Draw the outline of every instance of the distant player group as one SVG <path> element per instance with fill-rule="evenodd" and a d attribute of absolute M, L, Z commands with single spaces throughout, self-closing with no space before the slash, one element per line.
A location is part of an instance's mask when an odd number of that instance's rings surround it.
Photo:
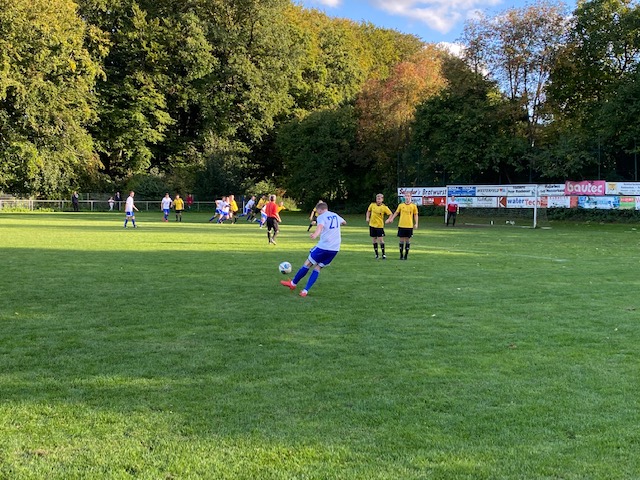
<path fill-rule="evenodd" d="M 317 280 L 322 269 L 330 264 L 340 250 L 341 242 L 341 227 L 347 223 L 341 216 L 329 210 L 327 203 L 321 200 L 311 212 L 308 232 L 314 224 L 316 229 L 310 234 L 310 239 L 319 239 L 317 244 L 311 249 L 307 258 L 291 280 L 284 280 L 279 283 L 291 290 L 295 290 L 300 282 L 311 272 L 305 286 L 300 292 L 300 297 L 305 297 Z M 376 259 L 386 259 L 384 226 L 391 223 L 399 216 L 398 229 L 400 260 L 407 260 L 414 229 L 418 229 L 418 210 L 410 194 L 405 194 L 405 201 L 399 204 L 394 213 L 383 203 L 384 198 L 382 194 L 377 194 L 375 201 L 369 205 L 365 215 Z M 242 216 L 247 216 L 247 222 L 256 219 L 260 212 L 260 229 L 266 224 L 268 243 L 275 245 L 281 219 L 279 213 L 284 207 L 282 203 L 277 204 L 275 194 L 268 197 L 263 196 L 257 204 L 254 195 L 247 203 Z M 220 223 L 230 219 L 234 224 L 237 220 L 238 207 L 233 195 L 216 200 L 216 213 L 208 221 Z M 167 193 L 160 203 L 163 214 L 163 221 L 168 222 L 171 207 L 175 209 L 176 221 L 181 221 L 184 203 L 178 194 L 174 200 Z M 130 219 L 136 229 L 135 216 L 134 193 L 132 190 L 125 204 L 125 229 Z"/>

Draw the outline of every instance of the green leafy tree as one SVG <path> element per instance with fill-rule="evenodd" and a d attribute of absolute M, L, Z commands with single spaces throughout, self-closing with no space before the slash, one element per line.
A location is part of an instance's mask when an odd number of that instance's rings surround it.
<path fill-rule="evenodd" d="M 555 53 L 562 43 L 565 26 L 566 13 L 563 5 L 544 1 L 518 9 L 510 9 L 493 17 L 481 16 L 465 25 L 463 40 L 466 46 L 465 55 L 470 65 L 473 65 L 477 73 L 486 70 L 512 102 L 519 102 L 526 113 L 526 121 L 523 125 L 530 146 L 534 148 L 543 123 L 543 107 L 546 100 L 546 90 Z"/>
<path fill-rule="evenodd" d="M 83 0 L 81 11 L 84 17 L 95 26 L 108 33 L 110 48 L 104 62 L 105 78 L 97 84 L 97 93 L 99 100 L 99 119 L 92 131 L 106 173 L 117 180 L 133 174 L 146 172 L 151 166 L 152 146 L 163 141 L 167 127 L 173 122 L 168 110 L 165 93 L 169 81 L 166 68 L 168 58 L 165 41 L 170 31 L 163 22 L 151 16 L 133 0 Z"/>
<path fill-rule="evenodd" d="M 424 101 L 417 109 L 414 128 L 413 143 L 420 150 L 425 172 L 429 173 L 431 182 L 480 182 L 501 183 L 517 180 L 516 173 L 523 168 L 520 160 L 527 148 L 526 138 L 518 133 L 515 127 L 519 118 L 527 114 L 499 93 L 497 85 L 470 69 L 464 61 L 450 56 L 443 62 L 443 74 L 447 81 L 447 87 L 436 95 Z"/>
<path fill-rule="evenodd" d="M 76 5 L 68 0 L 0 0 L 0 188 L 13 193 L 44 196 L 58 195 L 68 190 L 83 174 L 90 175 L 97 170 L 98 162 L 93 153 L 93 141 L 85 128 L 95 119 L 93 91 L 96 79 L 101 73 L 99 65 L 93 60 L 84 45 L 84 39 L 91 34 L 76 12 Z"/>
<path fill-rule="evenodd" d="M 331 202 L 341 203 L 352 197 L 352 190 L 357 190 L 358 176 L 352 175 L 351 160 L 355 146 L 356 130 L 356 119 L 353 107 L 343 107 L 338 109 L 315 112 L 303 119 L 291 121 L 280 129 L 277 141 L 277 146 L 283 161 L 282 169 L 283 181 L 288 195 L 297 200 L 306 208 L 313 205 L 321 198 Z"/>
<path fill-rule="evenodd" d="M 634 168 L 630 165 L 637 143 L 638 119 L 629 113 L 638 110 L 637 83 L 637 71 L 640 54 L 640 8 L 636 3 L 626 0 L 594 0 L 579 3 L 569 24 L 563 48 L 556 55 L 548 90 L 549 98 L 548 104 L 549 112 L 553 115 L 556 138 L 562 139 L 556 144 L 561 152 L 551 152 L 549 162 L 556 164 L 566 162 L 564 170 L 590 178 L 600 178 L 613 171 L 613 178 L 622 175 L 629 179 Z"/>
<path fill-rule="evenodd" d="M 363 182 L 370 191 L 391 191 L 397 186 L 398 176 L 406 172 L 405 164 L 402 160 L 408 153 L 416 107 L 426 99 L 434 95 L 444 87 L 445 80 L 441 73 L 441 52 L 432 46 L 423 49 L 420 53 L 407 60 L 396 65 L 385 80 L 372 79 L 367 82 L 359 96 L 357 103 L 358 121 L 358 149 L 357 162 L 365 173 Z"/>

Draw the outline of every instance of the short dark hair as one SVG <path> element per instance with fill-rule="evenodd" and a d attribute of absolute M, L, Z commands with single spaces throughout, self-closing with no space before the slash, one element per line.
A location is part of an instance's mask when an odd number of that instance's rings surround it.
<path fill-rule="evenodd" d="M 316 206 L 316 210 L 320 209 L 324 210 L 328 210 L 328 206 L 327 203 L 323 202 L 319 202 Z"/>

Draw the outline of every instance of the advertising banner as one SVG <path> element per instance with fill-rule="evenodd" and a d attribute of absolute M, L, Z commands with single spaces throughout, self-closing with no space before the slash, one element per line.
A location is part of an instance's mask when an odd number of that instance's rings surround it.
<path fill-rule="evenodd" d="M 474 206 L 474 198 L 476 197 L 456 197 L 456 201 L 458 204 L 460 208 L 473 208 Z"/>
<path fill-rule="evenodd" d="M 472 198 L 472 206 L 475 208 L 498 208 L 498 197 L 485 196 L 483 197 L 476 197 Z"/>
<path fill-rule="evenodd" d="M 636 208 L 636 197 L 630 196 L 622 196 L 624 197 L 620 197 L 620 204 L 619 208 L 621 209 L 630 210 L 635 210 Z"/>
<path fill-rule="evenodd" d="M 447 194 L 447 187 L 399 187 L 398 190 L 398 196 L 404 196 L 405 192 L 410 193 L 414 196 L 429 197 L 445 197 Z"/>
<path fill-rule="evenodd" d="M 398 189 L 398 196 L 403 198 L 405 194 L 410 194 L 414 197 L 420 197 L 424 195 L 422 195 L 423 187 L 402 187 Z"/>
<path fill-rule="evenodd" d="M 485 185 L 483 186 L 477 186 L 475 195 L 479 197 L 496 197 L 503 196 L 507 195 L 507 187 L 503 185 L 495 186 L 491 186 Z"/>
<path fill-rule="evenodd" d="M 444 196 L 439 197 L 423 196 L 422 199 L 422 205 L 425 206 L 445 206 L 446 204 L 446 197 Z"/>
<path fill-rule="evenodd" d="M 448 191 L 447 196 L 464 197 L 472 197 L 476 196 L 476 186 L 448 186 L 447 189 Z"/>
<path fill-rule="evenodd" d="M 564 194 L 567 195 L 590 196 L 604 196 L 606 193 L 606 182 L 598 180 L 599 181 L 579 181 L 581 182 L 569 181 L 565 182 L 565 189 Z"/>
<path fill-rule="evenodd" d="M 517 185 L 456 185 L 445 187 L 404 187 L 398 188 L 399 201 L 404 201 L 404 193 L 411 193 L 413 202 L 418 205 L 443 207 L 447 204 L 447 198 L 454 196 L 461 207 L 469 208 L 557 208 L 614 209 L 640 210 L 640 182 L 609 182 L 599 180 L 595 181 L 568 181 L 563 184 Z"/>
<path fill-rule="evenodd" d="M 422 191 L 421 195 L 427 197 L 446 197 L 447 193 L 447 188 L 445 187 L 426 187 L 422 189 Z"/>
<path fill-rule="evenodd" d="M 609 195 L 640 196 L 640 182 L 606 182 L 606 194 Z"/>
<path fill-rule="evenodd" d="M 620 204 L 620 197 L 614 196 L 579 196 L 578 199 L 578 208 L 591 209 L 604 209 L 606 210 L 619 208 Z"/>
<path fill-rule="evenodd" d="M 542 185 L 538 185 L 538 196 L 547 196 L 560 197 L 565 195 L 565 184 L 546 184 Z"/>
<path fill-rule="evenodd" d="M 563 196 L 547 196 L 547 208 L 571 208 L 571 197 Z M 564 189 L 564 184 L 563 187 Z"/>
<path fill-rule="evenodd" d="M 536 197 L 506 197 L 506 208 L 526 208 L 528 209 L 536 207 Z M 539 197 L 537 201 L 537 206 L 541 208 L 541 200 Z"/>
<path fill-rule="evenodd" d="M 507 191 L 507 196 L 528 197 L 536 197 L 537 185 L 506 185 Z"/>

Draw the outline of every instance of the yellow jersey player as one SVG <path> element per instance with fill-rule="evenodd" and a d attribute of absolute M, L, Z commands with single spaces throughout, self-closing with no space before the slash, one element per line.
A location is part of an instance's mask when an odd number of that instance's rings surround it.
<path fill-rule="evenodd" d="M 410 248 L 410 240 L 413 234 L 413 230 L 418 228 L 418 211 L 417 206 L 413 203 L 411 194 L 405 192 L 405 202 L 398 205 L 397 209 L 385 223 L 392 223 L 396 216 L 400 215 L 398 226 L 398 231 L 400 254 L 400 260 L 407 260 L 408 253 Z"/>
<path fill-rule="evenodd" d="M 181 222 L 182 220 L 182 213 L 184 209 L 184 202 L 182 198 L 177 193 L 173 202 L 173 206 L 175 210 L 175 214 L 176 222 Z"/>
<path fill-rule="evenodd" d="M 383 202 L 383 194 L 377 194 L 375 202 L 370 204 L 366 213 L 366 220 L 369 225 L 370 237 L 371 237 L 375 254 L 375 258 L 378 259 L 379 255 L 378 245 L 380 245 L 383 260 L 386 259 L 384 239 L 385 234 L 384 229 L 384 215 L 390 216 L 392 213 L 388 207 Z"/>

